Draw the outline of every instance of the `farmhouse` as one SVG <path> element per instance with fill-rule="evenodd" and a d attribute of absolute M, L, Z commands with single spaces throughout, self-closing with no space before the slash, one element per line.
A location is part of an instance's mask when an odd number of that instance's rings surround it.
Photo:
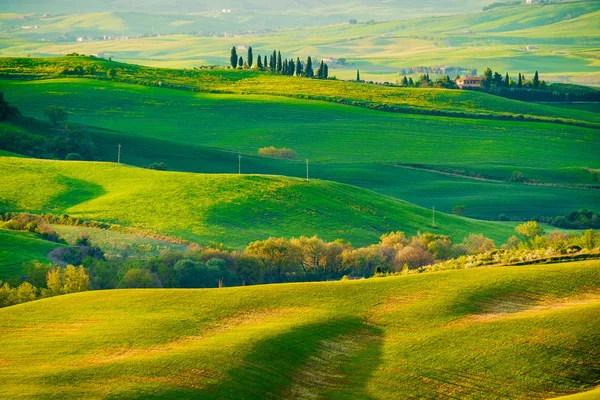
<path fill-rule="evenodd" d="M 476 76 L 466 76 L 468 77 L 460 78 L 455 81 L 457 86 L 461 89 L 465 88 L 466 86 L 467 88 L 474 87 L 481 87 L 483 78 Z"/>
<path fill-rule="evenodd" d="M 323 62 L 327 64 L 334 64 L 338 62 L 337 58 L 330 56 L 331 57 L 326 57 L 322 59 Z"/>

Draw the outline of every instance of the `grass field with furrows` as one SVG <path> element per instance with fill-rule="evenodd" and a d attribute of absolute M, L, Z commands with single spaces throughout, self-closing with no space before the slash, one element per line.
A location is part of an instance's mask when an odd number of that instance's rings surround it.
<path fill-rule="evenodd" d="M 502 399 L 544 399 L 592 390 L 599 380 L 598 370 L 600 265 L 597 260 L 576 263 L 535 266 L 487 268 L 353 281 L 289 284 L 201 290 L 123 290 L 90 292 L 45 299 L 0 310 L 0 396 L 11 398 L 167 398 L 332 398 L 336 399 L 433 398 L 444 397 Z"/>
<path fill-rule="evenodd" d="M 375 243 L 382 233 L 399 230 L 412 234 L 429 230 L 452 235 L 458 240 L 472 232 L 480 232 L 500 243 L 512 235 L 514 224 L 479 221 L 437 213 L 436 228 L 431 228 L 431 210 L 356 187 L 318 180 L 305 181 L 300 179 L 271 176 L 241 175 L 204 175 L 153 171 L 106 163 L 65 162 L 11 158 L 1 158 L 0 169 L 7 182 L 0 190 L 1 208 L 7 211 L 49 212 L 132 226 L 203 242 L 216 241 L 241 248 L 251 241 L 272 236 L 318 236 L 331 240 L 343 238 L 357 245 Z"/>

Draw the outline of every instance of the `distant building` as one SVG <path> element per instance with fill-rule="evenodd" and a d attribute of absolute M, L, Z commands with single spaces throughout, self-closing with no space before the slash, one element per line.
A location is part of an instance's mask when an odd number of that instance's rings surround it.
<path fill-rule="evenodd" d="M 83 37 L 79 37 L 75 40 L 78 42 L 83 42 L 84 38 L 83 40 Z"/>
<path fill-rule="evenodd" d="M 460 78 L 455 81 L 457 86 L 461 89 L 465 88 L 477 87 L 481 87 L 482 85 L 483 78 L 478 76 L 466 76 L 468 77 Z"/>
<path fill-rule="evenodd" d="M 334 57 L 326 57 L 322 59 L 323 62 L 327 64 L 336 64 L 338 61 L 338 59 Z"/>
<path fill-rule="evenodd" d="M 236 48 L 239 51 L 247 51 L 249 47 L 248 45 L 237 45 Z"/>
<path fill-rule="evenodd" d="M 537 47 L 532 45 L 528 45 L 527 47 L 526 45 L 526 50 L 529 51 L 537 50 Z"/>

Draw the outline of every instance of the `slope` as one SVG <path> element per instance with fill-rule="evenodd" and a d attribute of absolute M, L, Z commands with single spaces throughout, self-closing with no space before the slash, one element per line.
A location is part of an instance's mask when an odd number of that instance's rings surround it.
<path fill-rule="evenodd" d="M 8 280 L 12 278 L 19 277 L 23 271 L 23 263 L 33 260 L 37 260 L 41 262 L 49 262 L 47 255 L 54 249 L 61 246 L 61 244 L 46 241 L 31 233 L 11 231 L 0 229 L 0 280 Z"/>
<path fill-rule="evenodd" d="M 357 244 L 373 243 L 383 233 L 401 229 L 409 233 L 431 230 L 431 211 L 359 188 L 320 180 L 303 181 L 299 179 L 269 176 L 225 175 L 202 175 L 144 170 L 115 164 L 53 161 L 11 158 L 0 158 L 0 171 L 7 181 L 0 189 L 0 207 L 8 211 L 20 211 L 66 213 L 72 216 L 134 226 L 205 242 L 216 241 L 240 248 L 253 240 L 274 236 L 318 235 L 326 239 L 342 238 Z M 452 235 L 458 239 L 474 232 L 480 232 L 502 243 L 513 233 L 511 225 L 478 221 L 437 213 L 435 231 Z"/>
<path fill-rule="evenodd" d="M 0 397 L 55 398 L 110 397 L 132 399 L 148 398 L 243 399 L 266 398 L 333 398 L 337 399 L 438 398 L 443 397 L 500 399 L 509 398 L 544 399 L 593 389 L 599 377 L 597 366 L 600 325 L 598 320 L 600 280 L 598 260 L 567 264 L 477 269 L 354 281 L 273 285 L 206 290 L 123 290 L 90 292 L 52 298 L 0 309 Z"/>

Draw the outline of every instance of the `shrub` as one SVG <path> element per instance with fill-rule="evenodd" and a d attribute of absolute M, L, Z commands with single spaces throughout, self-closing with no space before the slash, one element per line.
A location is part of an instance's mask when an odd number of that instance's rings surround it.
<path fill-rule="evenodd" d="M 276 158 L 283 159 L 292 160 L 296 159 L 296 153 L 292 149 L 284 148 L 277 148 L 270 146 L 271 147 L 266 147 L 259 149 L 258 153 L 261 155 Z"/>
<path fill-rule="evenodd" d="M 65 158 L 65 160 L 82 160 L 82 156 L 78 153 L 68 153 Z"/>

